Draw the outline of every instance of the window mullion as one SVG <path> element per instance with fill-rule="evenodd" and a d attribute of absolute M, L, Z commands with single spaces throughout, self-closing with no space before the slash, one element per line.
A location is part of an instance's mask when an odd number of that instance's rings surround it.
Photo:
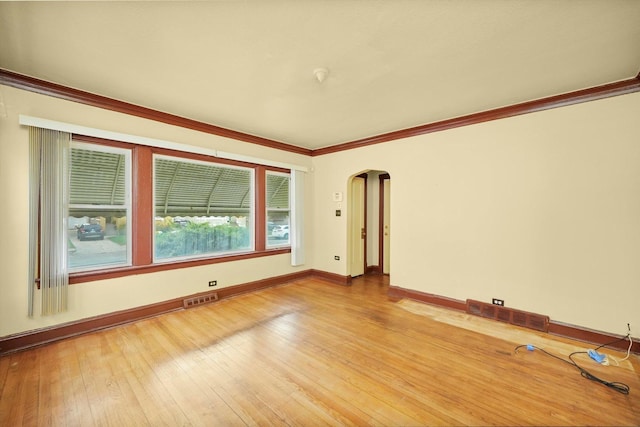
<path fill-rule="evenodd" d="M 140 266 L 152 264 L 153 243 L 153 221 L 154 217 L 153 200 L 153 160 L 153 155 L 151 147 L 141 146 L 137 146 L 133 151 L 133 166 L 132 171 L 133 177 L 132 194 L 134 202 L 132 208 L 132 262 L 134 266 Z"/>
<path fill-rule="evenodd" d="M 255 213 L 255 250 L 262 251 L 266 249 L 266 222 L 267 224 L 266 215 L 266 168 L 263 166 L 257 166 L 255 169 Z"/>

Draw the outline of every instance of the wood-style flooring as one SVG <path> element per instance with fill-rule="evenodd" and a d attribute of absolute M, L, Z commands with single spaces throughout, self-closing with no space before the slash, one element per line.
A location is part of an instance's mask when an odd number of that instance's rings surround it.
<path fill-rule="evenodd" d="M 600 366 L 582 354 L 574 358 L 594 374 L 608 380 L 626 383 L 632 389 L 627 396 L 582 377 L 577 369 L 539 351 L 513 350 L 517 345 L 531 343 L 563 358 L 571 351 L 587 350 L 591 346 L 408 300 L 394 301 L 387 298 L 388 278 L 381 276 L 364 276 L 347 288 L 312 278 L 66 340 L 0 358 L 0 426 L 270 426 L 374 425 L 379 426 L 465 425 L 640 425 L 640 359 L 635 355 L 618 366 Z M 623 358 L 623 352 L 605 351 L 616 358 Z"/>

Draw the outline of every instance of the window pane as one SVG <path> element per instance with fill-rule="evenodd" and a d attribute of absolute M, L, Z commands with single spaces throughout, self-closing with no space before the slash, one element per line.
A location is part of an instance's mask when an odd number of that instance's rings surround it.
<path fill-rule="evenodd" d="M 281 246 L 290 244 L 289 196 L 290 178 L 288 174 L 269 172 L 266 176 L 266 180 L 267 184 L 266 189 L 267 223 L 267 246 Z"/>
<path fill-rule="evenodd" d="M 129 215 L 130 158 L 129 151 L 117 148 L 76 142 L 72 144 L 70 168 L 70 188 L 68 220 L 68 265 L 70 270 L 78 271 L 129 264 L 129 256 L 127 219 Z"/>
<path fill-rule="evenodd" d="M 209 163 L 171 159 L 158 155 L 155 159 L 154 193 L 155 207 L 155 259 L 161 259 L 198 257 L 251 250 L 253 246 L 253 218 L 252 214 L 253 198 L 253 170 L 248 168 L 236 168 Z"/>
<path fill-rule="evenodd" d="M 267 173 L 267 186 L 266 190 L 267 204 L 267 209 L 280 209 L 288 211 L 289 209 L 289 185 L 290 179 L 289 175 L 277 175 L 273 173 Z"/>
<path fill-rule="evenodd" d="M 68 246 L 69 254 L 68 261 L 70 269 L 85 269 L 89 267 L 104 267 L 127 264 L 127 218 L 125 210 L 113 210 L 109 211 L 93 209 L 89 210 L 83 209 L 73 209 L 68 220 Z"/>
<path fill-rule="evenodd" d="M 71 175 L 70 204 L 111 205 L 125 205 L 125 155 L 112 152 L 103 152 L 90 149 L 75 148 L 71 149 Z"/>

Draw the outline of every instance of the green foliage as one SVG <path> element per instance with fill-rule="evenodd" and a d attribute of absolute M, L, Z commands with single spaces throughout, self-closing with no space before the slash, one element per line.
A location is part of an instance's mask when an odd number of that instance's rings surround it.
<path fill-rule="evenodd" d="M 249 249 L 250 241 L 250 230 L 246 228 L 228 224 L 218 225 L 213 227 L 207 223 L 196 223 L 190 222 L 186 225 L 170 223 L 156 224 L 155 253 L 157 258 L 167 258 L 220 253 L 245 249 Z"/>
<path fill-rule="evenodd" d="M 108 239 L 113 242 L 121 246 L 125 246 L 127 243 L 127 236 L 118 234 L 119 235 L 111 236 L 107 236 Z"/>

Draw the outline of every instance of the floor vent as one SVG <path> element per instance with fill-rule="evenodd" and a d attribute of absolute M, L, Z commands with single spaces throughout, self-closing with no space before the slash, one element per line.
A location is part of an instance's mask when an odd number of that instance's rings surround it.
<path fill-rule="evenodd" d="M 542 315 L 513 309 L 473 300 L 466 300 L 467 313 L 477 315 L 483 317 L 497 320 L 515 325 L 537 330 L 539 331 L 548 332 L 549 324 L 549 317 Z"/>
<path fill-rule="evenodd" d="M 200 305 L 206 304 L 218 300 L 218 296 L 216 292 L 210 293 L 190 298 L 184 300 L 183 303 L 184 308 L 189 308 Z"/>

